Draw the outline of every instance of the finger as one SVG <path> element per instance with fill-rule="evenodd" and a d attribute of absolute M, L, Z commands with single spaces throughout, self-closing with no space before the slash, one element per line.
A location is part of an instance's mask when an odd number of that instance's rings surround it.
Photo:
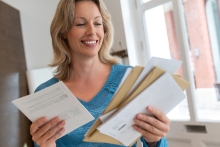
<path fill-rule="evenodd" d="M 144 130 L 153 134 L 157 136 L 162 136 L 163 138 L 166 134 L 166 132 L 164 132 L 153 126 L 152 125 L 140 120 L 135 118 L 134 120 L 137 126 L 138 126 Z"/>
<path fill-rule="evenodd" d="M 30 129 L 30 134 L 32 135 L 36 132 L 37 132 L 40 127 L 46 123 L 46 118 L 44 117 L 41 118 L 31 124 Z"/>
<path fill-rule="evenodd" d="M 50 138 L 47 140 L 48 141 L 42 144 L 41 143 L 40 141 L 35 142 L 40 146 L 43 147 L 52 147 L 56 146 L 56 145 L 55 141 L 64 133 L 65 129 L 63 128 L 62 128 L 57 132 L 56 136 L 57 134 L 57 138 L 54 139 L 56 140 L 53 140 Z"/>
<path fill-rule="evenodd" d="M 156 136 L 158 135 L 152 134 L 152 133 L 145 130 L 136 125 L 133 125 L 133 128 L 137 131 L 141 133 L 144 138 L 147 142 L 157 142 L 163 137 L 159 136 Z"/>
<path fill-rule="evenodd" d="M 46 141 L 61 131 L 65 124 L 65 121 L 64 120 L 62 121 L 58 124 L 57 125 L 57 126 L 51 129 L 43 135 L 40 141 L 38 142 L 41 144 L 45 143 Z"/>
<path fill-rule="evenodd" d="M 50 129 L 60 122 L 60 119 L 57 117 L 51 120 L 45 124 L 44 123 L 44 127 L 43 125 L 35 134 L 33 134 L 32 138 L 35 142 L 37 140 L 42 136 Z"/>
<path fill-rule="evenodd" d="M 62 128 L 58 131 L 57 132 L 55 135 L 48 139 L 48 143 L 53 143 L 54 142 L 64 133 L 65 129 L 63 128 Z"/>
<path fill-rule="evenodd" d="M 167 132 L 169 131 L 169 125 L 164 123 L 160 121 L 156 118 L 149 116 L 145 114 L 139 114 L 135 117 L 141 121 L 147 122 L 149 124 L 153 126 L 162 131 Z"/>
<path fill-rule="evenodd" d="M 170 124 L 170 120 L 168 118 L 164 113 L 157 109 L 151 106 L 148 106 L 147 109 L 150 113 L 154 115 L 157 119 L 165 123 L 166 124 Z"/>

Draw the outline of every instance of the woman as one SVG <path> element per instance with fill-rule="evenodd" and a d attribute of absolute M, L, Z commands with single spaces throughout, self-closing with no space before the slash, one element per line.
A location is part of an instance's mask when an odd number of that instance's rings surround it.
<path fill-rule="evenodd" d="M 113 41 L 113 29 L 110 16 L 102 0 L 61 0 L 58 6 L 55 16 L 51 25 L 51 31 L 54 53 L 54 59 L 51 65 L 53 67 L 57 67 L 54 78 L 40 85 L 35 91 L 38 91 L 52 85 L 60 80 L 62 81 L 96 119 L 105 109 L 109 103 L 126 70 L 129 67 L 118 64 L 118 59 L 109 55 L 109 50 Z M 45 118 L 41 118 L 31 124 L 30 131 L 33 141 L 38 145 L 42 147 L 52 147 L 56 146 L 61 147 L 67 147 L 80 146 L 84 147 L 88 146 L 97 147 L 117 147 L 117 145 L 98 143 L 93 143 L 83 142 L 84 135 L 94 122 L 95 120 L 86 124 L 70 133 L 58 139 L 64 131 L 65 120 L 61 121 L 58 117 L 51 120 L 46 120 Z M 163 147 L 167 146 L 166 139 L 163 138 L 169 129 L 169 119 L 162 113 L 158 110 L 152 107 L 148 107 L 147 110 L 157 117 L 155 118 L 142 114 L 138 114 L 136 118 L 134 118 L 135 125 L 133 127 L 143 135 L 141 139 L 145 147 L 150 146 L 158 146 Z M 52 128 L 55 124 L 57 126 Z"/>

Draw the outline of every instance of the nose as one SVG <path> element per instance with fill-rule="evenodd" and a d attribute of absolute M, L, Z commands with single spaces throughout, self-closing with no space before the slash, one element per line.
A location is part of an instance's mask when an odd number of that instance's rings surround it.
<path fill-rule="evenodd" d="M 89 24 L 87 30 L 87 35 L 92 36 L 94 36 L 96 33 L 94 24 Z"/>

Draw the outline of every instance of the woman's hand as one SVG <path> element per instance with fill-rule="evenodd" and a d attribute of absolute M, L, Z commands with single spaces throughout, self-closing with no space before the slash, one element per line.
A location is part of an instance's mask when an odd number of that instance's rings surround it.
<path fill-rule="evenodd" d="M 61 120 L 57 117 L 47 122 L 46 118 L 42 117 L 44 118 L 41 118 L 32 123 L 32 125 L 30 127 L 30 133 L 32 136 L 32 140 L 37 143 L 40 147 L 56 147 L 55 141 L 63 134 L 64 130 L 65 121 L 59 121 Z"/>
<path fill-rule="evenodd" d="M 134 119 L 135 125 L 133 126 L 135 130 L 136 130 L 142 134 L 147 143 L 158 142 L 161 138 L 165 137 L 167 132 L 169 131 L 169 127 L 170 121 L 165 114 L 160 111 L 159 110 L 155 108 L 150 106 L 151 107 L 147 107 L 147 111 L 151 113 L 151 114 L 156 117 L 149 116 L 145 114 L 137 114 L 135 118 Z"/>

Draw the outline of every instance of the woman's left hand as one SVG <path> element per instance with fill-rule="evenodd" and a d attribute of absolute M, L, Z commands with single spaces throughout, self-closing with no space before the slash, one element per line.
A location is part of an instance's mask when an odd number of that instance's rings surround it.
<path fill-rule="evenodd" d="M 133 125 L 134 129 L 141 133 L 146 141 L 147 143 L 158 142 L 161 138 L 165 137 L 167 132 L 169 131 L 169 127 L 170 121 L 165 114 L 160 111 L 157 109 L 153 107 L 149 106 L 148 108 L 147 106 L 147 111 L 151 113 L 151 114 L 156 117 L 149 116 L 145 114 L 137 114 L 135 118 L 134 119 L 135 125 Z"/>

